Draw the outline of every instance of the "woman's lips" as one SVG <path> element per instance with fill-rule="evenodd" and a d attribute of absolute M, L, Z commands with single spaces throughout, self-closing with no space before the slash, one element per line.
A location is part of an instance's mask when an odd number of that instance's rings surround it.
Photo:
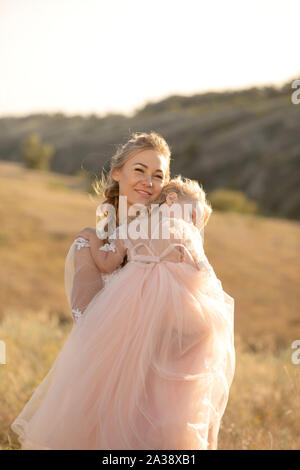
<path fill-rule="evenodd" d="M 145 191 L 141 190 L 135 190 L 140 196 L 146 199 L 150 198 L 152 194 L 149 193 Z"/>

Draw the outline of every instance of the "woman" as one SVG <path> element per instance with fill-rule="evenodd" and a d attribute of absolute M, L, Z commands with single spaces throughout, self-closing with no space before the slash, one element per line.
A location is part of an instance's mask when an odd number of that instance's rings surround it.
<path fill-rule="evenodd" d="M 108 203 L 114 206 L 116 211 L 116 225 L 119 226 L 119 196 L 127 196 L 127 210 L 134 204 L 150 205 L 160 194 L 163 187 L 170 179 L 170 162 L 171 154 L 169 146 L 162 136 L 154 132 L 148 133 L 133 133 L 126 144 L 118 148 L 116 153 L 111 160 L 110 169 L 107 179 L 102 176 L 101 180 L 94 183 L 95 192 L 103 199 L 103 203 Z M 75 240 L 68 253 L 65 266 L 65 283 L 66 293 L 72 314 L 75 321 L 83 314 L 87 306 L 93 298 L 126 263 L 126 258 L 120 267 L 111 274 L 104 274 L 99 271 L 91 255 L 89 242 L 83 238 L 88 230 L 96 232 L 94 228 L 87 228 L 76 234 Z"/>
<path fill-rule="evenodd" d="M 184 331 L 183 340 L 177 341 L 187 320 L 186 315 L 181 318 L 175 312 L 182 314 L 181 301 L 190 315 L 191 306 L 198 304 L 198 297 L 203 299 L 199 320 L 203 317 L 207 324 L 216 317 L 213 332 L 221 321 L 226 308 L 219 310 L 214 295 L 210 298 L 201 292 L 200 284 L 195 277 L 193 294 L 189 295 L 191 269 L 183 272 L 179 266 L 173 266 L 170 272 L 166 268 L 155 270 L 151 263 L 146 266 L 133 266 L 137 276 L 133 276 L 132 263 L 128 263 L 126 269 L 117 276 L 113 284 L 98 295 L 90 293 L 90 300 L 86 295 L 84 284 L 87 280 L 86 276 L 75 276 L 70 298 L 72 305 L 77 299 L 82 306 L 81 315 L 86 312 L 72 331 L 49 372 L 11 426 L 12 430 L 17 433 L 23 449 L 161 449 L 189 449 L 193 448 L 216 449 L 220 419 L 212 418 L 218 410 L 210 407 L 209 398 L 223 411 L 225 404 L 224 395 L 218 391 L 224 380 L 221 369 L 210 371 L 216 363 L 210 364 L 211 351 L 204 348 L 211 343 L 212 336 L 199 328 L 200 337 L 195 338 L 195 324 L 190 331 L 191 322 Z M 110 176 L 115 192 L 109 193 L 109 187 L 104 193 L 117 210 L 117 226 L 120 219 L 119 196 L 126 196 L 128 209 L 134 204 L 149 204 L 159 196 L 165 183 L 169 178 L 170 151 L 164 140 L 156 134 L 133 135 L 132 140 L 117 153 L 112 162 Z M 92 275 L 87 281 L 96 284 L 101 276 L 94 263 L 89 263 L 87 255 L 80 258 L 77 253 L 89 253 L 86 247 L 75 251 L 74 259 L 76 266 L 90 266 Z M 184 286 L 168 282 L 173 269 L 178 270 Z M 224 360 L 222 342 L 214 341 L 215 353 L 219 362 Z M 170 382 L 169 366 L 173 359 L 175 367 L 171 374 L 176 383 Z M 230 361 L 224 365 L 230 379 L 232 374 Z M 192 379 L 201 380 L 201 387 L 192 387 Z M 205 365 L 204 373 L 197 374 L 197 368 L 200 363 Z M 205 427 L 206 439 L 198 437 L 201 428 Z M 197 412 L 196 421 L 189 422 L 194 408 Z M 166 295 L 166 286 L 173 286 L 172 295 Z M 178 381 L 182 367 L 184 371 L 184 381 Z M 153 269 L 153 283 L 146 282 Z M 142 290 L 134 289 L 141 280 Z M 233 304 L 229 302 L 228 311 L 233 312 Z M 170 320 L 172 327 L 164 323 L 164 319 Z M 181 358 L 186 359 L 187 368 L 182 362 Z M 208 316 L 202 315 L 206 307 Z M 147 394 L 139 394 L 142 388 Z M 183 356 L 178 355 L 178 346 Z M 85 272 L 78 269 L 76 274 Z M 149 369 L 149 361 L 154 366 Z M 186 291 L 187 297 L 181 296 Z"/>

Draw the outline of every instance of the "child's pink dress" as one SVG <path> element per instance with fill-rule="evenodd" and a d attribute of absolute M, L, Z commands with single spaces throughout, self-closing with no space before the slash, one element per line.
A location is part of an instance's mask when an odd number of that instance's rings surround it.
<path fill-rule="evenodd" d="M 11 426 L 18 435 L 23 449 L 91 449 L 95 450 L 164 449 L 179 450 L 216 449 L 220 423 L 226 407 L 235 369 L 234 328 L 234 300 L 223 289 L 204 253 L 200 233 L 193 225 L 176 218 L 170 219 L 164 217 L 157 226 L 160 235 L 158 239 L 138 238 L 121 239 L 125 226 L 119 226 L 115 233 L 117 238 L 104 248 L 112 259 L 112 272 L 119 254 L 120 263 L 126 250 L 129 262 L 114 275 L 112 280 L 89 303 L 83 315 L 79 317 L 52 367 Z M 162 226 L 170 233 L 171 239 L 162 239 Z"/>

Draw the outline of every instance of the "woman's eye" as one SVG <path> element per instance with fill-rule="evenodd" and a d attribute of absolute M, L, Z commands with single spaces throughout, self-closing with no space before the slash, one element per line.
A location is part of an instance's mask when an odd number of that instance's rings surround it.
<path fill-rule="evenodd" d="M 136 171 L 139 171 L 144 173 L 144 170 L 140 168 L 135 168 Z M 163 176 L 161 175 L 155 175 L 153 176 L 157 177 L 162 180 L 163 178 Z"/>

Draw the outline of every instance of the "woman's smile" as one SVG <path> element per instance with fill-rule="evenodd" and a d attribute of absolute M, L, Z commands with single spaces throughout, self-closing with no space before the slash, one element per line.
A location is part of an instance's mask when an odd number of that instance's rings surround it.
<path fill-rule="evenodd" d="M 135 191 L 143 198 L 148 199 L 152 196 L 152 192 L 141 189 L 136 189 Z"/>
<path fill-rule="evenodd" d="M 137 203 L 142 203 L 149 204 L 150 201 L 155 200 L 160 193 L 163 187 L 168 166 L 167 160 L 157 152 L 149 149 L 148 149 L 133 155 L 121 168 L 115 168 L 112 174 L 113 178 L 119 183 L 119 195 L 126 196 L 128 207 Z"/>

